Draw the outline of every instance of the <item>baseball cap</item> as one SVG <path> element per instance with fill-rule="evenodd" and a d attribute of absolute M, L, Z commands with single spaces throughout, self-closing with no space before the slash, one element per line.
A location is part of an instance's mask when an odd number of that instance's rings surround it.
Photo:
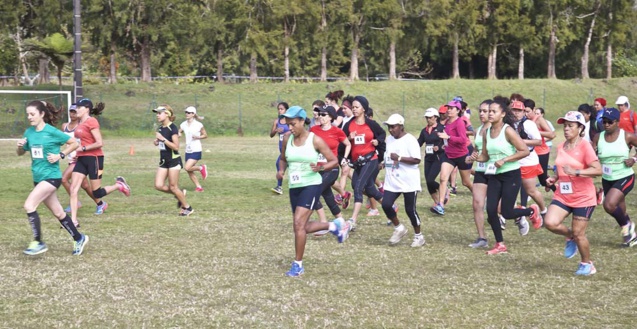
<path fill-rule="evenodd" d="M 69 111 L 77 111 L 77 105 L 75 104 L 71 104 L 69 108 Z"/>
<path fill-rule="evenodd" d="M 193 106 L 188 106 L 185 110 L 185 112 L 190 112 L 196 114 L 197 114 L 197 111 L 195 107 Z"/>
<path fill-rule="evenodd" d="M 603 110 L 602 118 L 606 118 L 614 121 L 618 121 L 620 118 L 620 113 L 618 109 L 614 108 L 607 108 Z"/>
<path fill-rule="evenodd" d="M 76 103 L 77 108 L 78 107 L 86 107 L 90 109 L 93 109 L 93 104 L 91 100 L 87 98 L 84 98 L 80 100 Z"/>
<path fill-rule="evenodd" d="M 328 114 L 332 119 L 336 119 L 337 115 L 336 110 L 333 106 L 323 106 L 325 107 L 321 108 L 319 112 L 324 112 Z"/>
<path fill-rule="evenodd" d="M 160 106 L 154 109 L 153 110 L 154 113 L 160 113 L 165 111 L 170 116 L 174 115 L 173 114 L 172 109 L 167 106 Z"/>
<path fill-rule="evenodd" d="M 392 114 L 384 123 L 384 124 L 389 125 L 404 125 L 404 117 L 399 114 Z"/>
<path fill-rule="evenodd" d="M 439 111 L 434 108 L 428 108 L 425 113 L 424 116 L 425 117 L 439 117 Z"/>
<path fill-rule="evenodd" d="M 440 106 L 438 110 L 439 114 L 443 114 L 447 112 L 447 106 L 445 105 L 441 105 L 443 106 Z"/>
<path fill-rule="evenodd" d="M 512 109 L 525 110 L 526 107 L 525 106 L 523 102 L 519 101 L 512 101 L 510 107 Z"/>
<path fill-rule="evenodd" d="M 460 110 L 461 108 L 462 110 L 462 104 L 458 101 L 452 100 L 445 105 L 448 107 L 455 107 Z"/>
<path fill-rule="evenodd" d="M 285 113 L 281 115 L 281 117 L 292 118 L 300 118 L 305 120 L 307 117 L 306 111 L 302 108 L 299 106 L 291 106 Z"/>
<path fill-rule="evenodd" d="M 568 111 L 564 117 L 560 117 L 557 121 L 558 124 L 562 124 L 566 121 L 573 122 L 581 123 L 579 124 L 585 125 L 585 121 L 584 117 L 580 112 L 576 111 Z"/>
<path fill-rule="evenodd" d="M 614 103 L 617 105 L 621 105 L 628 104 L 628 107 L 630 107 L 630 105 L 629 100 L 627 96 L 619 96 L 616 102 Z"/>

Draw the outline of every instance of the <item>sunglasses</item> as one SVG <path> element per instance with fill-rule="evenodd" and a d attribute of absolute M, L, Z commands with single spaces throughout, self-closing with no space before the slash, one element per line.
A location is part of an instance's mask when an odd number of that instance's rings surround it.
<path fill-rule="evenodd" d="M 313 108 L 314 113 L 315 112 L 319 112 L 319 108 L 318 107 L 314 107 L 316 108 Z"/>
<path fill-rule="evenodd" d="M 324 117 L 328 116 L 329 114 L 326 112 L 321 112 L 317 115 Z"/>
<path fill-rule="evenodd" d="M 187 112 L 187 111 L 184 113 L 189 114 L 194 114 L 194 112 Z"/>
<path fill-rule="evenodd" d="M 615 121 L 611 120 L 609 120 L 603 119 L 602 122 L 605 125 L 610 125 L 614 124 Z"/>

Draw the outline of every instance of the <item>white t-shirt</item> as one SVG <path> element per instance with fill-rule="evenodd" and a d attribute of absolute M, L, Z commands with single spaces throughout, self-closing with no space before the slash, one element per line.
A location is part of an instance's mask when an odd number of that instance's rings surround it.
<path fill-rule="evenodd" d="M 202 145 L 199 139 L 194 139 L 191 137 L 195 136 L 199 137 L 202 127 L 203 129 L 203 124 L 196 120 L 193 120 L 191 124 L 188 123 L 188 121 L 185 121 L 180 124 L 180 128 L 183 132 L 186 138 L 186 153 L 202 152 Z"/>
<path fill-rule="evenodd" d="M 524 121 L 524 130 L 528 136 L 530 140 L 541 140 L 542 138 L 536 123 L 529 119 Z M 539 159 L 535 151 L 531 151 L 529 155 L 524 158 L 519 160 L 520 166 L 533 166 L 539 164 Z M 529 151 L 530 150 L 535 147 L 529 147 Z"/>
<path fill-rule="evenodd" d="M 415 137 L 408 133 L 399 139 L 396 139 L 392 136 L 387 137 L 386 141 L 385 164 L 385 172 L 384 189 L 391 192 L 410 192 L 421 191 L 421 175 L 418 164 L 407 164 L 403 162 L 395 163 L 390 157 L 391 153 L 395 153 L 402 157 L 410 157 L 420 159 L 421 155 L 420 145 Z"/>
<path fill-rule="evenodd" d="M 589 122 L 585 122 L 585 131 L 584 129 L 585 134 L 583 138 L 587 141 L 590 142 L 591 142 L 590 135 L 590 129 L 591 121 L 587 121 Z"/>

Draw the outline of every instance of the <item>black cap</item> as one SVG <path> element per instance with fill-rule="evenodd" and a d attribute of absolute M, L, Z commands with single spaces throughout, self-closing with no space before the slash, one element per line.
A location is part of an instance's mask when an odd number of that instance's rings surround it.
<path fill-rule="evenodd" d="M 93 109 L 93 104 L 91 100 L 87 98 L 84 98 L 80 100 L 76 103 L 77 108 L 82 106 L 86 107 L 90 109 Z"/>
<path fill-rule="evenodd" d="M 337 116 L 335 108 L 332 106 L 324 106 L 321 110 L 321 112 L 326 112 L 331 118 L 333 120 L 337 118 Z"/>

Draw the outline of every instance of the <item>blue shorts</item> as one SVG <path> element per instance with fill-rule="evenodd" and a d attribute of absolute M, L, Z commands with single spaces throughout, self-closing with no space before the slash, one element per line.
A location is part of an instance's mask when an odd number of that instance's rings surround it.
<path fill-rule="evenodd" d="M 583 207 L 579 207 L 575 208 L 565 205 L 559 201 L 555 200 L 552 200 L 551 205 L 555 205 L 563 209 L 568 212 L 573 214 L 573 216 L 582 217 L 587 219 L 588 220 L 590 219 L 595 208 L 595 206 Z"/>
<path fill-rule="evenodd" d="M 202 152 L 194 152 L 190 153 L 185 153 L 185 160 L 186 162 L 191 159 L 196 160 L 198 160 L 197 161 L 202 159 Z"/>
<path fill-rule="evenodd" d="M 296 207 L 303 207 L 312 210 L 318 210 L 319 198 L 321 195 L 321 184 L 313 185 L 302 187 L 289 189 L 289 195 L 292 212 L 294 214 Z"/>

